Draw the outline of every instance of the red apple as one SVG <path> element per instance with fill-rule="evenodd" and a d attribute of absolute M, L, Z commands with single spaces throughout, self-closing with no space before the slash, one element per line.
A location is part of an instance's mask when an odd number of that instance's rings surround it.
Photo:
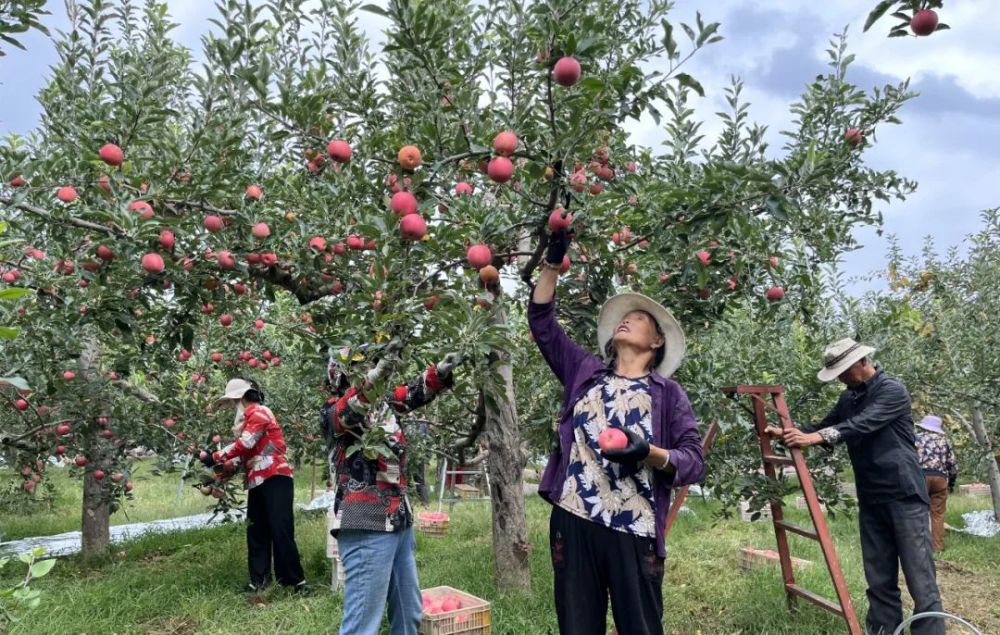
<path fill-rule="evenodd" d="M 783 288 L 779 286 L 775 286 L 767 289 L 765 296 L 768 301 L 774 302 L 782 300 L 784 297 L 785 293 Z"/>
<path fill-rule="evenodd" d="M 260 186 L 255 184 L 252 184 L 247 186 L 245 190 L 245 194 L 248 199 L 255 200 L 260 200 L 262 197 L 262 190 Z"/>
<path fill-rule="evenodd" d="M 269 226 L 265 223 L 261 222 L 254 225 L 251 231 L 252 235 L 259 240 L 263 240 L 270 236 L 271 232 Z"/>
<path fill-rule="evenodd" d="M 261 255 L 261 261 L 266 267 L 270 267 L 274 266 L 277 262 L 277 258 L 276 254 L 268 252 Z"/>
<path fill-rule="evenodd" d="M 468 248 L 467 253 L 467 260 L 472 267 L 479 269 L 490 264 L 492 260 L 492 253 L 488 246 L 481 244 L 477 244 Z"/>
<path fill-rule="evenodd" d="M 433 310 L 439 300 L 438 295 L 433 295 L 424 300 L 424 305 L 425 309 L 429 310 Z"/>
<path fill-rule="evenodd" d="M 503 183 L 507 182 L 512 178 L 514 169 L 513 163 L 507 157 L 499 156 L 490 160 L 487 169 L 488 176 L 494 181 L 498 183 Z"/>
<path fill-rule="evenodd" d="M 861 131 L 857 128 L 849 128 L 845 134 L 845 140 L 852 146 L 857 146 L 864 140 L 864 136 Z"/>
<path fill-rule="evenodd" d="M 347 241 L 347 247 L 352 250 L 363 250 L 365 246 L 365 242 L 363 237 L 353 234 L 348 236 Z"/>
<path fill-rule="evenodd" d="M 400 191 L 393 195 L 390 202 L 390 208 L 395 214 L 403 216 L 416 213 L 418 208 L 418 203 L 416 198 L 412 193 L 405 191 Z"/>
<path fill-rule="evenodd" d="M 25 181 L 22 176 L 18 175 L 10 179 L 9 183 L 11 187 L 17 188 L 25 185 Z"/>
<path fill-rule="evenodd" d="M 77 191 L 71 186 L 63 186 L 57 190 L 56 197 L 61 201 L 65 203 L 71 203 L 77 199 Z"/>
<path fill-rule="evenodd" d="M 465 196 L 470 196 L 473 192 L 473 186 L 469 183 L 463 181 L 456 184 L 454 189 L 454 193 L 456 197 Z"/>
<path fill-rule="evenodd" d="M 596 195 L 600 194 L 603 190 L 603 185 L 599 183 L 594 183 L 590 186 L 589 191 L 592 195 Z"/>
<path fill-rule="evenodd" d="M 68 370 L 63 372 L 63 378 L 68 381 L 73 380 L 76 376 L 74 371 Z"/>
<path fill-rule="evenodd" d="M 142 257 L 141 264 L 142 268 L 146 271 L 153 274 L 161 273 L 165 267 L 164 259 L 159 254 L 151 252 L 146 254 Z"/>
<path fill-rule="evenodd" d="M 113 260 L 115 256 L 114 252 L 108 247 L 104 245 L 99 245 L 97 248 L 96 253 L 98 257 L 105 262 L 109 262 Z"/>
<path fill-rule="evenodd" d="M 126 482 L 124 487 L 126 491 L 131 491 L 134 489 L 134 485 L 131 481 L 127 481 L 129 482 Z"/>
<path fill-rule="evenodd" d="M 703 250 L 697 253 L 697 258 L 703 266 L 709 266 L 711 259 L 711 254 L 707 251 Z"/>
<path fill-rule="evenodd" d="M 178 357 L 179 361 L 184 362 L 188 361 L 192 355 L 191 351 L 187 349 L 183 349 L 179 352 Z"/>
<path fill-rule="evenodd" d="M 79 467 L 84 467 L 88 462 L 87 458 L 82 455 L 78 455 L 74 460 L 75 464 Z"/>
<path fill-rule="evenodd" d="M 565 209 L 560 207 L 553 210 L 548 219 L 548 225 L 551 231 L 554 232 L 569 228 L 573 221 L 573 216 L 571 213 L 567 213 Z"/>
<path fill-rule="evenodd" d="M 574 58 L 569 56 L 559 59 L 556 63 L 553 70 L 553 77 L 557 84 L 564 86 L 571 86 L 577 83 L 581 76 L 582 71 L 580 63 Z"/>
<path fill-rule="evenodd" d="M 55 449 L 55 454 L 59 456 L 63 455 L 65 454 L 67 450 L 66 446 L 62 445 L 58 445 Z"/>
<path fill-rule="evenodd" d="M 327 152 L 331 159 L 339 163 L 346 163 L 351 159 L 352 153 L 352 147 L 345 141 L 339 139 L 330 141 L 327 147 Z"/>
<path fill-rule="evenodd" d="M 222 353 L 218 352 L 213 352 L 210 357 L 211 359 L 214 363 L 218 363 L 222 361 L 223 357 Z"/>
<path fill-rule="evenodd" d="M 254 323 L 254 328 L 258 330 L 261 330 L 265 328 L 265 321 L 261 319 L 257 319 Z"/>
<path fill-rule="evenodd" d="M 111 477 L 113 482 L 120 482 L 123 477 L 123 473 L 117 471 L 112 473 Z"/>
<path fill-rule="evenodd" d="M 164 249 L 168 250 L 172 250 L 175 244 L 175 237 L 172 231 L 168 229 L 162 229 L 159 235 L 159 243 Z"/>
<path fill-rule="evenodd" d="M 911 20 L 910 26 L 915 35 L 920 36 L 927 36 L 933 33 L 936 29 L 938 25 L 938 16 L 936 12 L 930 9 L 926 9 L 916 12 Z"/>
<path fill-rule="evenodd" d="M 25 491 L 29 492 L 33 491 L 34 487 L 35 487 L 35 483 L 32 479 L 28 481 L 24 482 L 22 486 Z"/>
<path fill-rule="evenodd" d="M 768 261 L 770 266 L 773 268 L 778 266 L 778 258 L 775 256 L 771 256 Z"/>
<path fill-rule="evenodd" d="M 227 250 L 220 250 L 216 257 L 219 268 L 226 270 L 230 270 L 236 267 L 236 258 Z"/>
<path fill-rule="evenodd" d="M 599 434 L 598 440 L 598 444 L 601 450 L 618 449 L 624 449 L 628 444 L 628 438 L 619 428 L 607 428 Z"/>
<path fill-rule="evenodd" d="M 346 251 L 346 247 L 345 242 L 341 241 L 334 244 L 333 249 L 333 253 L 337 255 L 343 255 Z"/>
<path fill-rule="evenodd" d="M 420 214 L 412 213 L 404 216 L 400 221 L 400 230 L 404 239 L 414 241 L 418 241 L 424 238 L 427 232 L 427 225 L 425 220 Z"/>
<path fill-rule="evenodd" d="M 124 154 L 120 147 L 111 143 L 103 145 L 99 150 L 99 155 L 100 159 L 109 165 L 116 167 L 120 166 L 123 162 L 124 158 Z"/>
<path fill-rule="evenodd" d="M 105 472 L 102 470 L 98 469 L 93 472 L 93 476 L 95 480 L 102 481 L 105 477 Z"/>
<path fill-rule="evenodd" d="M 204 226 L 208 231 L 213 232 L 221 231 L 224 227 L 224 220 L 220 216 L 214 215 L 207 215 L 203 222 Z"/>
<path fill-rule="evenodd" d="M 65 436 L 70 433 L 71 429 L 70 425 L 66 423 L 61 423 L 56 426 L 56 434 L 60 436 Z"/>
<path fill-rule="evenodd" d="M 22 398 L 15 400 L 14 405 L 15 408 L 20 411 L 26 411 L 29 407 L 29 403 L 25 399 Z"/>
<path fill-rule="evenodd" d="M 319 251 L 325 251 L 327 243 L 324 237 L 318 236 L 314 236 L 309 240 L 308 245 L 309 248 Z"/>
<path fill-rule="evenodd" d="M 127 207 L 128 211 L 138 213 L 140 217 L 147 220 L 153 217 L 154 213 L 153 209 L 147 201 L 139 200 L 134 200 Z"/>
<path fill-rule="evenodd" d="M 210 303 L 205 303 L 207 304 L 202 305 L 201 309 L 200 309 L 203 314 L 210 314 L 215 311 L 214 310 L 214 305 Z"/>
<path fill-rule="evenodd" d="M 228 314 L 222 314 L 219 318 L 219 322 L 222 326 L 226 327 L 230 326 L 233 322 L 233 317 Z"/>
<path fill-rule="evenodd" d="M 504 131 L 497 134 L 493 141 L 493 145 L 495 152 L 499 155 L 507 157 L 511 156 L 515 151 L 518 144 L 518 138 L 514 132 L 510 131 Z"/>
<path fill-rule="evenodd" d="M 479 278 L 484 285 L 489 285 L 498 281 L 500 276 L 498 270 L 493 265 L 487 265 L 479 269 Z"/>

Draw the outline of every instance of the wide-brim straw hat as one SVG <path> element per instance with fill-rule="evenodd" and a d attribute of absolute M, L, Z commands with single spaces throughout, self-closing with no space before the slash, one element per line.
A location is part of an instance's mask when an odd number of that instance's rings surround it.
<path fill-rule="evenodd" d="M 216 400 L 216 404 L 228 401 L 242 399 L 246 392 L 254 388 L 247 380 L 237 378 L 229 380 L 226 386 L 224 394 Z"/>
<path fill-rule="evenodd" d="M 686 343 L 684 334 L 678 322 L 668 310 L 647 296 L 636 293 L 621 293 L 606 301 L 599 314 L 597 331 L 599 348 L 603 355 L 609 340 L 613 337 L 614 331 L 625 315 L 636 310 L 646 311 L 655 319 L 664 335 L 665 343 L 665 352 L 663 360 L 654 370 L 663 377 L 670 377 L 680 365 L 686 352 Z"/>
<path fill-rule="evenodd" d="M 818 379 L 823 382 L 829 382 L 834 380 L 856 362 L 875 352 L 875 348 L 861 344 L 850 338 L 844 338 L 831 345 L 824 353 L 823 367 L 817 374 Z"/>
<path fill-rule="evenodd" d="M 927 415 L 916 425 L 933 433 L 943 434 L 944 432 L 942 425 L 943 423 L 941 418 L 933 415 Z"/>

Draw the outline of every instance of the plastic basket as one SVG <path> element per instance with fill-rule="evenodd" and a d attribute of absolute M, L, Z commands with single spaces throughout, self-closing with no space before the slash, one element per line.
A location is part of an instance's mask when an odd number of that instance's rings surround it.
<path fill-rule="evenodd" d="M 417 515 L 417 530 L 428 536 L 437 537 L 443 537 L 448 535 L 449 520 L 446 516 L 444 519 L 428 518 L 428 512 L 422 512 Z"/>
<path fill-rule="evenodd" d="M 432 615 L 427 613 L 423 615 L 419 631 L 419 635 L 491 635 L 491 610 L 489 602 L 472 595 L 447 586 L 440 586 L 423 590 L 422 595 L 428 596 L 432 601 L 448 595 L 455 595 L 461 600 L 461 608 L 451 611 Z"/>

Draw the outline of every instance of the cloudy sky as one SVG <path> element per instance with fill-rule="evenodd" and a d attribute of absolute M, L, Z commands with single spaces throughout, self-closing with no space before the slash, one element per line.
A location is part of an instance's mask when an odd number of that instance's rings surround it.
<path fill-rule="evenodd" d="M 902 110 L 903 125 L 879 130 L 878 144 L 867 152 L 867 159 L 875 168 L 891 168 L 919 182 L 919 191 L 907 201 L 885 206 L 885 233 L 898 235 L 906 252 L 917 253 L 925 236 L 932 235 L 941 246 L 958 244 L 979 226 L 979 210 L 1000 205 L 1000 48 L 996 35 L 1000 30 L 1000 12 L 996 11 L 996 0 L 948 0 L 941 18 L 953 28 L 926 38 L 885 38 L 890 20 L 885 19 L 865 35 L 860 30 L 874 0 L 838 0 L 829 3 L 812 0 L 677 0 L 673 20 L 693 22 L 695 11 L 701 10 L 707 21 L 720 21 L 725 40 L 706 49 L 692 60 L 687 70 L 704 84 L 707 94 L 696 106 L 708 121 L 722 105 L 722 92 L 733 74 L 743 77 L 753 119 L 769 125 L 772 145 L 780 145 L 779 131 L 789 123 L 788 105 L 797 98 L 805 84 L 825 70 L 825 50 L 830 37 L 848 27 L 850 47 L 857 56 L 850 79 L 864 89 L 912 77 L 912 87 L 922 94 Z M 50 40 L 34 33 L 23 40 L 29 52 L 14 50 L 0 60 L 0 137 L 11 132 L 26 133 L 36 125 L 40 111 L 34 99 L 56 58 Z M 180 25 L 174 36 L 200 54 L 200 36 L 209 29 L 215 4 L 204 0 L 168 0 L 171 14 Z M 886 250 L 886 240 L 867 227 L 855 233 L 863 248 L 846 256 L 841 269 L 850 276 L 878 269 Z M 631 127 L 635 142 L 655 146 L 663 140 L 663 132 L 650 120 Z M 48 2 L 53 15 L 44 20 L 51 30 L 66 28 L 62 2 Z M 381 24 L 371 14 L 363 14 L 362 23 L 375 41 L 380 41 Z M 705 130 L 710 135 L 716 129 L 711 122 Z M 865 285 L 851 286 L 859 292 Z"/>

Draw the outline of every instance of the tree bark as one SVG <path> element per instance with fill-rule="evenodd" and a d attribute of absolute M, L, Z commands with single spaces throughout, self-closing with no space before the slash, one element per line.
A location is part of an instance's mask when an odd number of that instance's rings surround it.
<path fill-rule="evenodd" d="M 1000 457 L 994 450 L 993 445 L 983 421 L 982 410 L 973 408 L 971 426 L 976 440 L 990 455 L 992 460 L 988 461 L 989 481 L 995 520 L 1000 521 Z"/>
<path fill-rule="evenodd" d="M 498 385 L 492 384 L 489 390 L 486 407 L 486 427 L 490 453 L 487 463 L 491 489 L 492 517 L 492 540 L 495 580 L 498 590 L 530 590 L 531 584 L 528 554 L 530 547 L 526 522 L 523 483 L 523 469 L 527 459 L 521 449 L 521 439 L 515 401 L 512 367 L 508 358 L 501 358 L 497 370 L 503 382 Z M 500 320 L 506 321 L 506 315 L 501 315 Z"/>
<path fill-rule="evenodd" d="M 84 556 L 105 554 L 110 546 L 110 505 L 104 494 L 102 483 L 94 478 L 93 471 L 98 468 L 105 469 L 108 455 L 104 443 L 93 435 L 88 435 L 92 441 L 85 443 L 84 450 L 89 462 L 84 474 L 83 485 L 81 531 L 81 549 Z M 80 360 L 81 373 L 84 381 L 93 382 L 97 380 L 100 345 L 96 337 L 91 336 L 86 341 Z"/>

